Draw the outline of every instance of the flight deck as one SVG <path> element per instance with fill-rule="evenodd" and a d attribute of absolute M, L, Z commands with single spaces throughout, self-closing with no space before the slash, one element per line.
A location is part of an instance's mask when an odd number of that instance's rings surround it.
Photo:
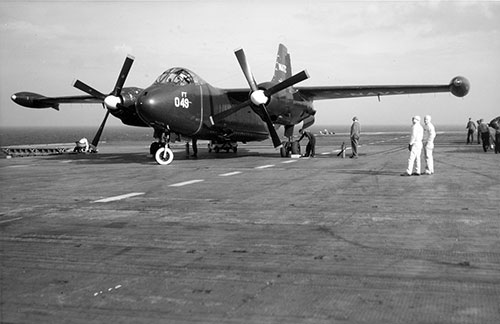
<path fill-rule="evenodd" d="M 159 166 L 148 153 L 149 143 L 127 142 L 101 145 L 99 154 L 67 154 L 0 159 L 1 195 L 1 282 L 0 323 L 406 323 L 498 323 L 500 319 L 500 155 L 482 152 L 481 145 L 465 145 L 465 133 L 437 133 L 435 151 L 435 175 L 400 177 L 406 168 L 408 133 L 362 133 L 359 159 L 337 156 L 342 142 L 348 143 L 348 135 L 317 136 L 316 158 L 282 158 L 269 141 L 238 146 L 238 153 L 209 153 L 207 147 L 199 144 L 198 159 L 186 156 L 183 144 L 175 148 L 176 159 L 169 166 Z"/>

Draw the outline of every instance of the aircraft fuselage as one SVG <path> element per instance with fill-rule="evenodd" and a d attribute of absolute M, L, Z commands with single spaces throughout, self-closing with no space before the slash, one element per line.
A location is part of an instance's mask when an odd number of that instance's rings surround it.
<path fill-rule="evenodd" d="M 194 84 L 178 85 L 171 83 L 164 84 L 154 84 L 141 92 L 136 101 L 136 110 L 139 117 L 148 125 L 156 129 L 167 130 L 190 137 L 200 139 L 215 140 L 223 135 L 232 140 L 244 142 L 265 140 L 269 136 L 266 124 L 262 120 L 253 110 L 251 106 L 246 107 L 227 117 L 220 122 L 213 124 L 210 118 L 246 100 L 249 97 L 230 95 L 224 90 L 212 86 L 207 83 L 203 84 Z M 287 125 L 295 125 L 303 119 L 308 116 L 307 112 L 312 112 L 312 102 L 306 101 L 299 97 L 295 99 L 290 96 L 282 96 L 278 94 L 273 97 L 267 105 L 270 116 L 276 124 Z"/>

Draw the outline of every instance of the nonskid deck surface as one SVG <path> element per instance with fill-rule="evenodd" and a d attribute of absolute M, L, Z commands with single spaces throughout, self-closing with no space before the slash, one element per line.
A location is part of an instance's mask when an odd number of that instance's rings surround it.
<path fill-rule="evenodd" d="M 500 318 L 500 218 L 499 213 L 500 157 L 492 152 L 484 153 L 479 145 L 465 145 L 462 134 L 438 134 L 435 152 L 435 175 L 401 178 L 408 156 L 406 134 L 367 134 L 362 136 L 359 159 L 340 158 L 337 153 L 346 136 L 318 137 L 316 158 L 284 159 L 266 142 L 239 146 L 237 153 L 210 153 L 200 144 L 198 159 L 186 158 L 182 145 L 178 147 L 175 161 L 170 166 L 159 166 L 149 156 L 147 143 L 122 143 L 102 146 L 98 155 L 72 154 L 5 159 L 0 160 L 1 192 L 1 323 L 101 323 L 105 322 L 138 323 L 166 322 L 179 323 L 270 323 L 330 323 L 335 322 L 358 323 L 497 323 Z"/>

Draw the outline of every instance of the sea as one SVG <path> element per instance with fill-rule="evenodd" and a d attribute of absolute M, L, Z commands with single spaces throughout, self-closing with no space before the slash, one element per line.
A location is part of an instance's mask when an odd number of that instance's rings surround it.
<path fill-rule="evenodd" d="M 91 142 L 97 130 L 97 127 L 2 127 L 0 130 L 0 147 L 15 146 L 38 144 L 63 144 L 74 143 L 83 137 L 85 137 Z M 154 141 L 152 128 L 148 128 L 125 126 L 110 126 L 105 129 L 101 137 L 101 143 L 125 142 L 135 142 L 150 143 Z M 362 125 L 362 133 L 410 133 L 410 125 Z M 329 134 L 334 133 L 340 135 L 349 133 L 350 125 L 314 125 L 309 129 L 316 134 Z M 455 133 L 465 133 L 465 127 L 462 125 L 435 125 L 438 132 Z"/>

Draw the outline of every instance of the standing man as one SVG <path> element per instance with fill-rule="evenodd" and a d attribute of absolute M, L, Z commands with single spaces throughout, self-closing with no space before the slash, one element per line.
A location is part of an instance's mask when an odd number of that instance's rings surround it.
<path fill-rule="evenodd" d="M 467 136 L 467 144 L 473 144 L 474 139 L 473 141 L 474 134 L 476 130 L 476 126 L 474 122 L 470 117 L 469 120 L 466 126 L 467 131 L 468 129 Z"/>
<path fill-rule="evenodd" d="M 420 158 L 422 149 L 423 131 L 423 127 L 420 123 L 420 117 L 415 115 L 412 119 L 411 135 L 410 140 L 408 147 L 410 151 L 410 155 L 408 161 L 408 166 L 406 172 L 401 174 L 401 176 L 409 176 L 414 175 L 419 176 L 421 169 L 421 162 Z M 414 164 L 415 166 L 415 172 L 413 172 Z"/>
<path fill-rule="evenodd" d="M 304 155 L 304 157 L 309 157 L 307 156 L 314 157 L 315 155 L 315 136 L 310 132 L 306 130 L 302 129 L 298 131 L 301 135 L 301 136 L 298 141 L 299 142 L 305 137 L 309 138 L 308 139 L 308 143 L 306 146 L 306 151 Z"/>
<path fill-rule="evenodd" d="M 351 142 L 352 154 L 349 158 L 358 158 L 358 147 L 360 135 L 360 125 L 357 117 L 356 116 L 352 118 L 353 122 L 351 126 L 350 136 Z"/>
<path fill-rule="evenodd" d="M 486 122 L 485 123 L 483 119 L 480 119 L 480 123 L 478 127 L 478 131 L 481 135 L 482 144 L 484 152 L 488 152 L 487 151 L 490 146 L 490 140 L 489 142 L 490 135 L 489 128 Z"/>
<path fill-rule="evenodd" d="M 425 174 L 430 175 L 434 173 L 433 158 L 434 139 L 436 136 L 435 126 L 431 122 L 431 116 L 427 114 L 424 118 L 424 133 L 423 137 L 424 153 L 425 161 L 426 163 Z"/>
<path fill-rule="evenodd" d="M 497 118 L 491 123 L 490 124 L 491 127 L 495 129 L 495 154 L 496 154 L 500 153 L 500 119 Z"/>
<path fill-rule="evenodd" d="M 481 144 L 480 138 L 481 140 L 481 134 L 479 128 L 479 126 L 481 122 L 481 120 L 477 120 L 477 144 Z"/>

